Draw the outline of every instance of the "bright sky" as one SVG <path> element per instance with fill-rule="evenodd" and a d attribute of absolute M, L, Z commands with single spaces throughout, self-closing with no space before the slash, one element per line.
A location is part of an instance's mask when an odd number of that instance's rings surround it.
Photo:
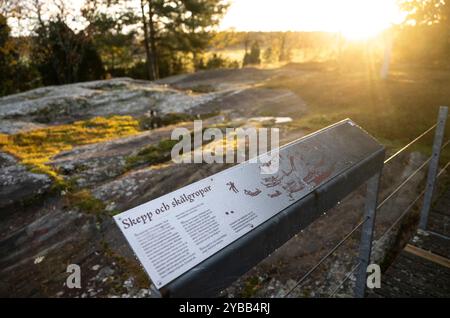
<path fill-rule="evenodd" d="M 275 0 L 232 0 L 232 4 L 222 22 L 221 29 L 233 28 L 244 31 L 321 31 L 340 32 L 351 38 L 363 38 L 374 35 L 393 24 L 402 20 L 402 15 L 395 0 Z"/>
<path fill-rule="evenodd" d="M 232 28 L 241 31 L 321 31 L 340 32 L 345 36 L 351 39 L 363 39 L 377 34 L 391 25 L 402 21 L 402 15 L 394 0 L 267 0 L 229 0 L 231 5 L 220 26 L 221 30 Z M 76 12 L 82 7 L 84 0 L 72 0 L 65 3 L 68 7 Z M 139 0 L 134 0 L 130 3 L 138 8 Z M 75 29 L 80 25 L 74 25 Z"/>

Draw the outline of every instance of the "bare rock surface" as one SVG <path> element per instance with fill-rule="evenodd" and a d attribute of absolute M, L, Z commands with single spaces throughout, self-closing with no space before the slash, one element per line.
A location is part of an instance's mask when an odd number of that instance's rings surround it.
<path fill-rule="evenodd" d="M 0 120 L 0 133 L 9 134 L 15 134 L 21 132 L 31 131 L 32 130 L 46 127 L 46 125 L 30 122 L 15 120 Z"/>
<path fill-rule="evenodd" d="M 288 116 L 294 114 L 300 114 L 306 111 L 306 103 L 297 95 L 286 89 L 272 89 L 262 88 L 261 84 L 272 79 L 287 77 L 294 75 L 289 68 L 271 69 L 244 68 L 236 70 L 222 70 L 204 71 L 189 75 L 176 76 L 161 80 L 160 83 L 169 84 L 174 87 L 188 91 L 193 90 L 210 91 L 210 94 L 216 93 L 216 98 L 210 100 L 198 106 L 197 111 L 201 112 L 209 109 L 220 110 L 232 110 L 234 116 L 253 115 L 266 112 L 275 113 L 279 116 Z M 296 72 L 294 76 L 301 76 L 304 72 Z"/>
<path fill-rule="evenodd" d="M 169 139 L 174 127 L 193 129 L 191 122 L 162 127 L 130 136 L 73 148 L 55 155 L 48 164 L 67 182 L 73 181 L 75 190 L 49 191 L 55 183 L 48 175 L 33 173 L 10 154 L 0 152 L 0 296 L 39 297 L 153 297 L 152 285 L 112 218 L 114 214 L 136 206 L 227 168 L 225 165 L 189 164 L 178 165 L 168 160 L 157 164 L 127 165 L 128 159 L 150 146 L 156 146 L 160 141 Z M 260 124 L 265 120 L 276 122 L 278 116 L 299 118 L 309 107 L 300 96 L 287 89 L 274 89 L 260 87 L 266 80 L 284 77 L 299 76 L 303 78 L 309 74 L 286 68 L 267 70 L 246 68 L 239 70 L 219 70 L 177 76 L 155 82 L 141 81 L 124 78 L 41 88 L 18 94 L 0 98 L 0 133 L 11 134 L 98 116 L 127 115 L 138 117 L 153 109 L 163 114 L 179 112 L 195 115 L 220 112 L 220 115 L 204 120 L 205 125 L 228 124 L 239 127 Z M 364 189 L 360 189 L 336 208 L 325 215 L 226 290 L 228 296 L 256 296 L 283 297 L 295 284 L 296 280 L 317 262 L 361 217 Z M 355 237 L 332 261 L 331 265 L 318 271 L 315 278 L 293 292 L 293 296 L 324 296 L 351 267 L 359 238 Z M 383 179 L 383 194 L 392 189 L 393 185 L 421 163 L 423 159 L 420 155 L 412 154 L 399 160 L 386 170 Z M 70 263 L 81 267 L 81 289 L 69 289 L 65 283 L 69 274 L 65 271 Z M 379 214 L 379 231 L 383 231 L 401 211 L 388 205 Z M 404 206 L 417 192 L 420 176 L 397 200 Z M 302 130 L 281 129 L 280 134 L 282 144 L 303 136 Z M 325 278 L 326 282 L 320 286 L 315 283 Z"/>
<path fill-rule="evenodd" d="M 0 153 L 0 209 L 21 201 L 29 200 L 46 192 L 50 187 L 52 183 L 51 179 L 47 175 L 34 173 L 30 172 L 26 167 L 20 164 L 11 156 L 4 153 Z"/>
<path fill-rule="evenodd" d="M 165 85 L 160 85 L 149 82 L 133 80 L 128 78 L 117 78 L 115 79 L 40 88 L 26 92 L 0 98 L 0 120 L 11 120 L 27 122 L 34 122 L 48 124 L 71 122 L 77 119 L 91 118 L 97 116 L 122 115 L 141 115 L 152 109 L 165 113 L 176 112 L 185 112 L 214 99 L 217 94 L 191 94 L 171 88 Z"/>

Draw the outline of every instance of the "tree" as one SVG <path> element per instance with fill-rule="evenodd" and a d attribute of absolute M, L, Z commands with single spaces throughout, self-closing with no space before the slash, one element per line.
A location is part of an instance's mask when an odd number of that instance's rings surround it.
<path fill-rule="evenodd" d="M 28 64 L 20 59 L 19 51 L 15 42 L 10 36 L 11 29 L 8 26 L 6 17 L 0 14 L 0 96 L 14 93 L 33 88 L 39 85 L 39 77 L 35 69 L 34 69 Z"/>
<path fill-rule="evenodd" d="M 407 13 L 407 17 L 405 23 L 409 24 L 420 25 L 444 24 L 450 26 L 450 0 L 403 0 L 399 2 L 401 7 Z"/>
<path fill-rule="evenodd" d="M 8 0 L 6 7 L 10 17 L 25 22 L 30 33 L 28 39 L 31 43 L 30 63 L 39 71 L 43 84 L 49 85 L 70 83 L 83 80 L 99 79 L 103 77 L 103 68 L 101 60 L 92 41 L 85 32 L 75 32 L 65 22 L 75 19 L 76 14 L 69 2 L 61 0 L 46 1 L 42 0 Z"/>
<path fill-rule="evenodd" d="M 19 30 L 30 37 L 26 40 L 33 43 L 29 59 L 39 71 L 44 84 L 62 84 L 82 80 L 96 79 L 104 76 L 103 64 L 108 73 L 114 76 L 132 74 L 152 80 L 160 77 L 190 70 L 192 65 L 197 66 L 214 33 L 214 29 L 228 6 L 225 0 L 85 0 L 81 12 L 76 12 L 72 2 L 61 0 L 2 0 L 0 4 L 0 12 L 8 12 L 8 18 L 20 21 L 19 25 L 25 25 L 27 29 Z"/>
<path fill-rule="evenodd" d="M 261 64 L 261 57 L 260 59 L 261 52 L 260 47 L 258 41 L 254 41 L 250 49 L 250 53 L 245 53 L 243 64 L 243 66 L 250 65 L 257 65 Z"/>
<path fill-rule="evenodd" d="M 435 61 L 444 61 L 449 62 L 448 57 L 450 53 L 450 0 L 402 0 L 399 5 L 407 14 L 405 21 L 400 28 L 399 37 L 396 42 L 396 47 L 402 57 L 413 60 L 426 62 Z"/>
<path fill-rule="evenodd" d="M 66 24 L 76 19 L 78 13 L 70 1 L 60 0 L 2 0 L 0 3 L 0 10 L 5 11 L 5 16 L 15 20 L 20 27 L 21 31 L 27 33 L 34 33 L 37 27 L 42 27 L 46 22 L 57 19 L 65 22 Z"/>
<path fill-rule="evenodd" d="M 150 53 L 147 57 L 147 64 L 153 66 L 155 78 L 159 78 L 161 74 L 160 68 L 164 66 L 167 74 L 167 69 L 175 69 L 184 63 L 185 58 L 184 54 L 192 54 L 192 60 L 195 67 L 198 63 L 198 56 L 205 50 L 213 35 L 212 28 L 217 25 L 229 5 L 222 0 L 141 0 L 147 2 L 147 11 L 148 19 L 143 19 L 144 37 L 144 43 L 148 42 L 150 47 Z M 141 7 L 143 14 L 145 10 Z"/>
<path fill-rule="evenodd" d="M 144 33 L 144 44 L 146 55 L 146 65 L 147 75 L 148 79 L 153 80 L 157 78 L 156 71 L 157 67 L 156 58 L 156 50 L 150 51 L 150 41 L 149 30 L 148 26 L 149 22 L 147 22 L 147 17 L 145 13 L 145 0 L 140 0 L 141 16 Z M 150 9 L 149 13 L 149 17 L 152 18 L 153 16 Z M 154 30 L 153 21 L 149 21 L 152 25 L 152 30 Z M 149 9 L 151 8 L 151 1 L 148 1 Z M 152 42 L 154 45 L 154 40 Z M 154 34 L 153 37 L 154 38 Z"/>
<path fill-rule="evenodd" d="M 274 54 L 273 50 L 271 46 L 269 46 L 264 50 L 263 57 L 265 63 L 269 64 L 274 62 Z"/>
<path fill-rule="evenodd" d="M 74 82 L 81 81 L 101 79 L 104 71 L 101 59 L 96 50 L 93 44 L 83 32 L 76 33 L 71 29 L 61 20 L 56 20 L 47 23 L 37 29 L 31 54 L 33 62 L 40 73 L 44 84 L 48 85 L 74 83 Z"/>
<path fill-rule="evenodd" d="M 287 39 L 288 33 L 284 32 L 280 35 L 280 41 L 279 56 L 278 58 L 279 62 L 286 62 L 290 60 L 291 56 L 290 57 L 291 53 L 290 50 L 288 47 L 287 43 Z"/>
<path fill-rule="evenodd" d="M 182 19 L 179 28 L 184 31 L 180 32 L 180 34 L 187 39 L 184 49 L 192 53 L 194 66 L 197 64 L 199 55 L 204 51 L 212 39 L 214 34 L 211 30 L 212 27 L 216 26 L 227 9 L 229 5 L 219 0 L 183 0 L 181 19 Z"/>
<path fill-rule="evenodd" d="M 156 40 L 157 40 L 157 33 L 156 35 L 157 30 L 155 20 L 155 16 L 159 11 L 163 17 L 164 13 L 168 13 L 172 12 L 171 6 L 165 6 L 163 1 L 158 1 L 148 0 L 148 5 L 149 13 L 148 11 L 149 19 L 149 38 L 151 50 L 150 61 L 146 62 L 149 64 L 152 64 L 152 68 L 154 73 L 154 79 L 159 79 L 160 75 L 158 63 L 158 56 Z"/>
<path fill-rule="evenodd" d="M 0 15 L 0 96 L 5 95 L 13 91 L 13 83 L 10 77 L 13 72 L 13 66 L 17 59 L 9 34 L 10 34 L 10 29 L 6 22 L 6 18 L 2 15 Z"/>
<path fill-rule="evenodd" d="M 226 68 L 239 68 L 239 63 L 236 61 L 231 60 L 221 56 L 216 53 L 213 53 L 206 62 L 206 64 L 203 57 L 199 58 L 198 69 L 201 70 L 215 69 Z"/>
<path fill-rule="evenodd" d="M 139 17 L 131 10 L 123 6 L 123 2 L 108 0 L 87 0 L 84 5 L 81 11 L 82 15 L 89 24 L 84 31 L 87 37 L 92 40 L 96 48 L 100 55 L 107 72 L 114 76 L 118 75 L 123 76 L 127 68 L 134 63 L 135 55 L 139 55 L 139 50 L 135 42 L 136 36 L 136 32 L 133 30 L 125 32 L 125 29 L 139 22 Z"/>

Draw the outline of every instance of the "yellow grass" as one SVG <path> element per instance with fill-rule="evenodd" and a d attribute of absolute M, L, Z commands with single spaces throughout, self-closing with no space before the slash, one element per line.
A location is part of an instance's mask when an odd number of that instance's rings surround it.
<path fill-rule="evenodd" d="M 78 121 L 71 124 L 61 125 L 29 131 L 12 135 L 0 134 L 0 150 L 8 153 L 16 157 L 25 165 L 29 167 L 35 172 L 45 173 L 59 180 L 60 178 L 57 173 L 47 164 L 52 157 L 63 151 L 71 150 L 75 146 L 96 143 L 126 136 L 134 135 L 139 132 L 139 122 L 130 116 L 113 116 L 108 118 L 98 117 L 83 121 Z"/>

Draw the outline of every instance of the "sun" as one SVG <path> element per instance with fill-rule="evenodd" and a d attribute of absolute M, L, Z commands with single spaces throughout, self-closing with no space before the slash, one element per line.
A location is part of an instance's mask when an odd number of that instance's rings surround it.
<path fill-rule="evenodd" d="M 348 39 L 356 41 L 369 39 L 378 35 L 385 30 L 390 27 L 393 23 L 397 23 L 401 17 L 400 15 L 400 11 L 395 1 L 387 0 L 351 0 L 342 2 L 347 5 L 339 11 L 339 17 L 334 21 L 336 30 Z"/>
<path fill-rule="evenodd" d="M 336 31 L 338 32 L 347 39 L 353 41 L 360 41 L 369 39 L 375 37 L 390 26 L 390 24 L 387 20 L 384 24 L 383 21 L 372 21 L 368 20 L 357 23 L 351 20 L 343 23 L 338 27 Z"/>

